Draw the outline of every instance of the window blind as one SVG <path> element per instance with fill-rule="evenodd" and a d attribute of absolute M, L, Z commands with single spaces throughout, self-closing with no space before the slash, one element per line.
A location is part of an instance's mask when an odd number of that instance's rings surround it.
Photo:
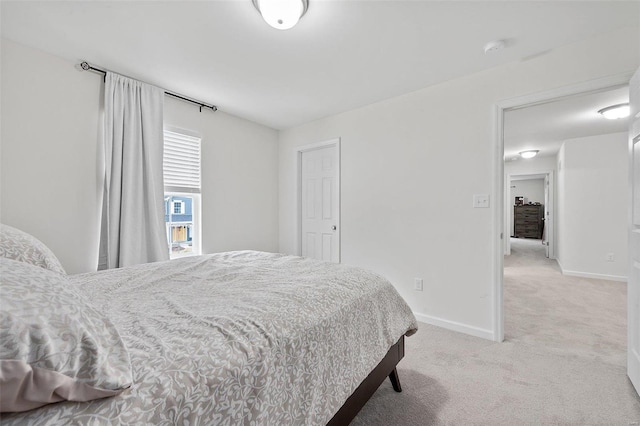
<path fill-rule="evenodd" d="M 164 132 L 164 151 L 163 160 L 164 184 L 166 192 L 177 192 L 200 193 L 201 181 L 201 138 L 191 136 L 166 130 Z"/>

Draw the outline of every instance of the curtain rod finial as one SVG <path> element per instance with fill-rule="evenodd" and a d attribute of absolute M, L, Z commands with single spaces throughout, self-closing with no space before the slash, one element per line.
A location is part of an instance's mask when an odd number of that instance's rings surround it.
<path fill-rule="evenodd" d="M 90 69 L 90 65 L 85 61 L 82 61 L 80 65 L 83 70 L 85 70 L 85 71 Z"/>

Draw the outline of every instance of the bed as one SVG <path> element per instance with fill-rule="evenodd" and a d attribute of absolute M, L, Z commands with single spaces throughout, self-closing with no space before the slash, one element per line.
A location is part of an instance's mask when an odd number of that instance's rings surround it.
<path fill-rule="evenodd" d="M 131 368 L 130 382 L 113 396 L 81 402 L 63 401 L 22 412 L 2 413 L 2 424 L 132 424 L 301 425 L 348 424 L 384 379 L 389 375 L 396 390 L 400 390 L 395 367 L 404 354 L 404 337 L 417 331 L 416 321 L 408 306 L 386 279 L 363 269 L 287 255 L 250 251 L 238 251 L 185 258 L 87 274 L 64 276 L 64 285 L 110 321 L 126 348 Z M 16 264 L 3 265 L 3 281 Z"/>

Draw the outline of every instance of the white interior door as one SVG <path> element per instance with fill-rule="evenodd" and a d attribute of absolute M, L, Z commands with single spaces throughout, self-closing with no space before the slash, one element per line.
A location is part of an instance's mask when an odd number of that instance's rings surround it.
<path fill-rule="evenodd" d="M 302 256 L 339 263 L 340 259 L 339 228 L 339 172 L 338 149 L 336 144 L 301 152 L 300 187 L 300 225 L 300 247 Z"/>
<path fill-rule="evenodd" d="M 636 390 L 640 395 L 640 67 L 630 81 L 630 102 L 631 108 L 629 140 L 630 174 L 630 186 L 631 198 L 630 203 L 629 244 L 629 257 L 628 300 L 628 375 Z"/>
<path fill-rule="evenodd" d="M 544 220 L 543 227 L 544 225 L 543 238 L 543 244 L 545 245 L 545 249 L 546 257 L 549 258 L 549 223 L 550 225 L 549 218 L 550 218 L 549 211 L 549 175 L 547 174 L 544 179 L 544 211 L 543 216 Z"/>

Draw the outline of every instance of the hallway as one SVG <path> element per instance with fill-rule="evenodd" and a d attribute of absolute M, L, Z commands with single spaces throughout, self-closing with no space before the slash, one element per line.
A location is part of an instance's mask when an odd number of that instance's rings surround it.
<path fill-rule="evenodd" d="M 505 257 L 504 281 L 505 285 L 505 339 L 541 344 L 564 353 L 590 355 L 620 365 L 626 365 L 626 283 L 562 275 L 556 260 L 545 258 L 545 247 L 537 240 L 511 238 L 512 255 Z"/>
<path fill-rule="evenodd" d="M 634 424 L 640 421 L 640 401 L 626 376 L 626 342 L 627 338 L 626 317 L 626 283 L 562 275 L 557 261 L 545 258 L 545 249 L 540 240 L 534 240 L 511 238 L 512 255 L 505 257 L 504 282 L 505 326 L 505 341 L 525 345 L 531 353 L 545 354 L 543 370 L 549 397 L 547 402 L 559 409 L 562 405 L 579 406 L 588 401 L 592 404 L 601 405 L 600 416 L 609 411 L 610 417 L 592 417 L 597 410 L 592 411 L 584 407 L 563 420 L 571 423 L 592 424 L 604 422 L 615 424 Z"/>

